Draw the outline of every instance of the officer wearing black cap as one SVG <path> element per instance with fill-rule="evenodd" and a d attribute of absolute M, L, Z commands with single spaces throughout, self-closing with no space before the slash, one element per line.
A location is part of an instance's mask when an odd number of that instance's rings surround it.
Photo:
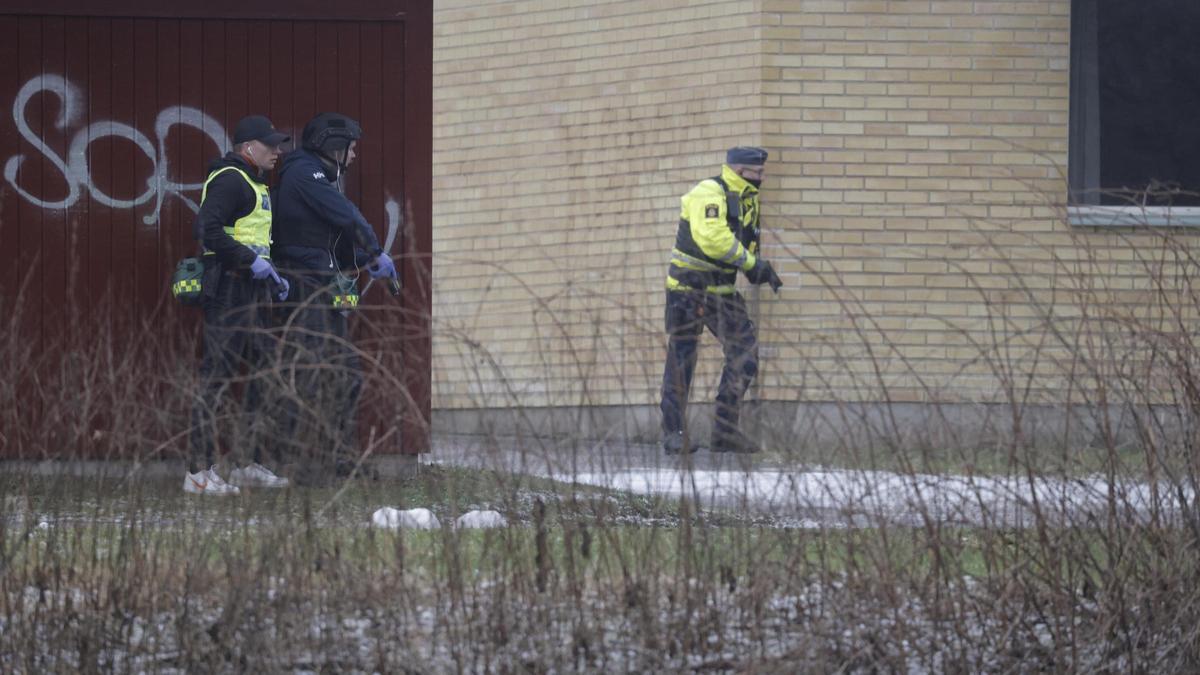
<path fill-rule="evenodd" d="M 254 115 L 241 119 L 235 127 L 232 150 L 211 163 L 193 229 L 194 236 L 201 241 L 204 252 L 204 352 L 199 371 L 202 390 L 192 411 L 190 470 L 183 487 L 190 493 L 221 494 L 237 491 L 224 483 L 212 467 L 215 448 L 215 410 L 232 377 L 245 365 L 256 363 L 263 331 L 267 325 L 266 304 L 286 299 L 289 288 L 271 262 L 272 208 L 265 176 L 274 166 L 289 136 L 276 130 L 266 116 Z M 237 439 L 235 447 L 242 451 L 252 446 L 257 456 L 259 445 L 248 439 Z"/>
<path fill-rule="evenodd" d="M 300 369 L 295 378 L 303 401 L 295 401 L 288 422 L 292 427 L 288 437 L 300 450 L 317 452 L 302 466 L 301 478 L 316 482 L 351 465 L 356 442 L 355 418 L 362 382 L 359 359 L 350 341 L 348 315 L 358 303 L 357 279 L 360 268 L 376 279 L 397 279 L 396 265 L 382 247 L 374 231 L 358 208 L 344 195 L 344 175 L 355 158 L 363 132 L 357 121 L 341 113 L 321 113 L 307 123 L 302 134 L 302 147 L 286 157 L 280 171 L 274 252 L 283 272 L 295 282 L 288 326 L 298 329 L 288 336 L 291 351 L 290 362 Z"/>
<path fill-rule="evenodd" d="M 734 288 L 739 269 L 753 285 L 769 284 L 776 293 L 783 283 L 768 262 L 759 256 L 759 192 L 768 152 L 760 148 L 739 146 L 729 149 L 720 175 L 703 180 L 681 198 L 681 212 L 666 284 L 666 326 L 668 349 L 663 379 L 661 404 L 664 451 L 669 455 L 696 451 L 697 446 L 686 434 L 685 411 L 695 367 L 698 342 L 705 327 L 717 337 L 724 350 L 724 366 L 717 397 L 711 447 L 714 452 L 756 452 L 758 447 L 739 430 L 740 401 L 758 369 L 756 326 L 748 317 L 743 296 Z"/>

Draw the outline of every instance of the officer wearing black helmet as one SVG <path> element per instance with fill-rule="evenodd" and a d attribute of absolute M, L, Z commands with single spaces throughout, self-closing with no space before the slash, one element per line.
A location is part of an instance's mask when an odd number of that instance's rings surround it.
<path fill-rule="evenodd" d="M 361 212 L 343 193 L 344 174 L 355 158 L 362 129 L 356 121 L 339 113 L 321 113 L 308 122 L 302 133 L 302 147 L 284 157 L 279 173 L 272 250 L 274 260 L 293 286 L 289 303 L 293 309 L 284 326 L 294 328 L 287 339 L 293 350 L 290 361 L 300 369 L 296 377 L 298 400 L 292 401 L 290 440 L 300 448 L 316 453 L 299 476 L 313 478 L 327 475 L 331 465 L 346 466 L 355 446 L 355 415 L 362 382 L 358 358 L 349 341 L 347 318 L 358 302 L 357 271 L 364 267 L 373 278 L 397 279 L 396 267 Z"/>
<path fill-rule="evenodd" d="M 280 204 L 276 211 L 273 250 L 283 259 L 315 273 L 331 275 L 338 271 L 352 274 L 361 261 L 374 278 L 396 277 L 395 264 L 383 250 L 373 230 L 359 210 L 342 192 L 343 176 L 355 157 L 362 130 L 355 120 L 337 113 L 321 113 L 308 122 L 302 133 L 302 149 L 287 155 L 282 162 L 277 196 Z"/>

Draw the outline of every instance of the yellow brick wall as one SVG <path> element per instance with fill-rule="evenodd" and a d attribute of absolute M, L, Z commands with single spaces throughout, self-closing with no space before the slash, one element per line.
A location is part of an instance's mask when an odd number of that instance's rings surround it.
<path fill-rule="evenodd" d="M 775 242 L 766 249 L 801 287 L 762 303 L 760 316 L 767 353 L 760 385 L 765 398 L 877 400 L 886 384 L 888 400 L 994 400 L 1003 384 L 994 345 L 1007 345 L 1006 358 L 1019 358 L 1024 345 L 1006 342 L 1036 324 L 1036 312 L 1017 285 L 1037 280 L 1015 278 L 1006 260 L 1043 261 L 1054 246 L 1072 246 L 1071 235 L 1056 206 L 1064 199 L 1067 144 L 1069 1 L 1033 0 L 1018 2 L 788 1 L 763 2 L 763 144 L 778 152 L 769 217 Z"/>
<path fill-rule="evenodd" d="M 663 281 L 678 212 L 678 198 L 692 183 L 717 171 L 726 146 L 761 138 L 762 15 L 756 2 L 634 1 L 581 2 L 438 2 L 435 7 L 434 100 L 435 407 L 646 403 L 652 399 L 661 370 Z"/>
<path fill-rule="evenodd" d="M 766 253 L 787 284 L 778 298 L 753 288 L 746 293 L 762 329 L 762 365 L 754 396 L 774 400 L 995 400 L 1024 385 L 1047 400 L 1061 400 L 1070 353 L 1054 337 L 1091 303 L 1145 310 L 1150 285 L 1136 251 L 1144 242 L 1137 233 L 1072 229 L 1064 220 L 1067 148 L 1069 0 L 1003 2 L 850 0 L 484 2 L 461 0 L 436 3 L 434 55 L 435 287 L 434 408 L 654 404 L 661 375 L 663 280 L 682 192 L 718 169 L 726 146 L 760 144 L 772 152 L 763 198 Z M 707 337 L 693 400 L 710 399 L 719 371 L 720 349 Z M 1036 373 L 1036 381 L 1017 382 L 1011 371 Z"/>

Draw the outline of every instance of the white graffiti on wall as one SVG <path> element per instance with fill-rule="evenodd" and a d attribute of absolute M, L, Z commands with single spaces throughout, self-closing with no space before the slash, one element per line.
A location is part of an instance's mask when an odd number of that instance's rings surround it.
<path fill-rule="evenodd" d="M 30 193 L 18 184 L 19 170 L 26 157 L 20 154 L 10 157 L 4 165 L 3 177 L 22 198 L 43 209 L 67 209 L 76 203 L 85 190 L 95 201 L 115 209 L 133 209 L 154 200 L 153 210 L 142 219 L 147 224 L 157 224 L 166 196 L 176 196 L 195 213 L 200 209 L 198 203 L 183 193 L 201 191 L 204 183 L 180 183 L 168 176 L 170 166 L 167 150 L 167 140 L 172 127 L 181 126 L 195 128 L 212 140 L 222 155 L 229 150 L 231 144 L 223 126 L 201 110 L 185 106 L 169 106 L 158 113 L 154 127 L 156 144 L 139 130 L 127 124 L 113 121 L 93 122 L 74 133 L 65 159 L 29 126 L 25 109 L 37 94 L 53 94 L 59 99 L 60 107 L 54 125 L 61 133 L 78 126 L 84 107 L 83 97 L 78 87 L 60 75 L 44 74 L 30 79 L 19 91 L 13 104 L 13 119 L 20 135 L 62 175 L 68 191 L 65 197 L 56 200 Z M 131 199 L 121 199 L 105 193 L 93 179 L 88 160 L 88 150 L 92 143 L 110 137 L 131 141 L 152 162 L 153 170 L 146 183 L 145 191 Z M 391 250 L 401 222 L 400 208 L 396 201 L 389 198 L 385 205 L 387 220 L 386 250 Z"/>
<path fill-rule="evenodd" d="M 185 106 L 170 106 L 160 111 L 155 122 L 156 145 L 143 133 L 130 125 L 114 121 L 93 122 L 75 132 L 64 158 L 30 127 L 26 118 L 26 107 L 36 95 L 45 93 L 57 96 L 60 102 L 60 111 L 53 125 L 63 133 L 78 125 L 84 106 L 83 98 L 78 87 L 59 75 L 45 74 L 30 79 L 18 92 L 13 105 L 13 118 L 20 135 L 61 174 L 67 185 L 67 196 L 56 200 L 33 194 L 18 185 L 17 176 L 25 155 L 14 155 L 4 165 L 4 178 L 21 197 L 44 209 L 65 209 L 75 204 L 85 190 L 97 202 L 116 209 L 136 208 L 154 199 L 154 210 L 143 219 L 146 224 L 157 223 L 165 197 L 173 195 L 179 198 L 194 212 L 198 210 L 197 203 L 182 193 L 199 191 L 204 183 L 180 183 L 170 178 L 166 141 L 172 127 L 183 126 L 196 128 L 214 142 L 221 153 L 228 151 L 229 139 L 222 125 L 198 109 Z M 145 191 L 131 199 L 122 199 L 106 193 L 93 180 L 88 160 L 88 149 L 92 143 L 110 137 L 131 141 L 152 162 L 153 170 L 146 183 Z"/>

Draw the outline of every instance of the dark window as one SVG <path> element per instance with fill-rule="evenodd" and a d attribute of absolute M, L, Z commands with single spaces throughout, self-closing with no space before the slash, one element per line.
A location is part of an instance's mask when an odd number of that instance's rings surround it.
<path fill-rule="evenodd" d="M 1200 0 L 1072 0 L 1071 38 L 1069 180 L 1073 205 L 1098 205 L 1200 206 Z"/>

